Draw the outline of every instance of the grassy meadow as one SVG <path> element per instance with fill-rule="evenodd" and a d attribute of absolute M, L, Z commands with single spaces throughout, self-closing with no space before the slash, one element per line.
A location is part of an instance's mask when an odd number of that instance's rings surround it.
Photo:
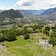
<path fill-rule="evenodd" d="M 42 37 L 45 37 L 46 38 L 47 36 L 45 34 L 42 34 L 42 33 L 32 33 L 30 34 L 30 38 L 28 40 L 25 40 L 22 35 L 21 36 L 17 36 L 17 40 L 14 41 L 11 41 L 12 42 L 4 41 L 4 42 L 0 43 L 1 45 L 0 46 L 1 50 L 0 50 L 0 56 L 56 56 L 56 46 L 53 47 L 49 47 L 44 45 L 39 45 L 38 43 L 39 43 L 39 39 L 41 39 Z M 47 38 L 48 39 L 48 38 Z M 54 49 L 54 50 L 53 50 Z"/>

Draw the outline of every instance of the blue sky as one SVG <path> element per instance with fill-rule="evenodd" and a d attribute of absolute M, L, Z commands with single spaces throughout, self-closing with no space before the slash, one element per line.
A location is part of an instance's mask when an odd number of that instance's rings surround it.
<path fill-rule="evenodd" d="M 18 3 L 16 2 L 20 0 L 0 0 L 0 9 L 4 9 L 15 8 L 17 7 L 16 3 Z"/>
<path fill-rule="evenodd" d="M 56 0 L 0 0 L 0 9 L 12 9 L 10 8 L 19 9 L 33 9 L 33 10 L 46 9 L 56 7 Z"/>

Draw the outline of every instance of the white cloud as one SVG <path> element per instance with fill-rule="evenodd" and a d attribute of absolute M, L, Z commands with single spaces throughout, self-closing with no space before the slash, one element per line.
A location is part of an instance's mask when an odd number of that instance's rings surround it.
<path fill-rule="evenodd" d="M 16 3 L 20 6 L 27 6 L 27 4 L 32 4 L 33 1 L 31 0 L 21 0 Z"/>
<path fill-rule="evenodd" d="M 49 8 L 56 7 L 56 0 L 19 0 L 17 3 L 19 9 L 37 9 L 35 10 L 40 9 L 48 9 Z"/>

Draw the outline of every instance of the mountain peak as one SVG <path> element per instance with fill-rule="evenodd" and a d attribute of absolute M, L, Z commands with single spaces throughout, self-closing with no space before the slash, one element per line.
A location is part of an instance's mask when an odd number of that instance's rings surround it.
<path fill-rule="evenodd" d="M 6 17 L 13 18 L 23 18 L 24 16 L 19 12 L 21 11 L 17 11 L 13 9 L 9 9 L 11 10 L 5 10 L 0 13 L 0 18 L 2 18 L 2 19 Z"/>

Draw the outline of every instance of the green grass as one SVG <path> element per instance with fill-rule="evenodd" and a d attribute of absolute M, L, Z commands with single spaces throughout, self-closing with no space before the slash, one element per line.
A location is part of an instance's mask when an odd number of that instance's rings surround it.
<path fill-rule="evenodd" d="M 50 48 L 49 47 L 46 47 L 46 49 L 45 49 L 45 46 L 44 47 L 35 43 L 38 43 L 38 41 L 41 38 L 41 36 L 45 36 L 45 35 L 41 34 L 40 35 L 37 32 L 36 34 L 30 34 L 30 39 L 26 40 L 23 38 L 23 36 L 17 36 L 17 40 L 16 41 L 8 42 L 7 41 L 4 42 L 4 44 L 6 46 L 7 49 L 7 52 L 6 51 L 5 52 L 2 52 L 2 54 L 0 53 L 0 55 L 4 55 L 4 56 L 55 56 L 56 53 L 56 47 Z M 52 54 L 52 51 L 54 54 Z M 5 53 L 6 55 L 4 55 Z M 55 50 L 53 51 L 53 50 Z M 39 36 L 38 35 L 39 35 Z"/>
<path fill-rule="evenodd" d="M 11 47 L 12 46 L 23 46 L 29 43 L 29 40 L 24 40 L 24 38 L 20 36 L 19 37 L 18 35 L 17 40 L 10 42 L 6 42 L 6 45 Z"/>

